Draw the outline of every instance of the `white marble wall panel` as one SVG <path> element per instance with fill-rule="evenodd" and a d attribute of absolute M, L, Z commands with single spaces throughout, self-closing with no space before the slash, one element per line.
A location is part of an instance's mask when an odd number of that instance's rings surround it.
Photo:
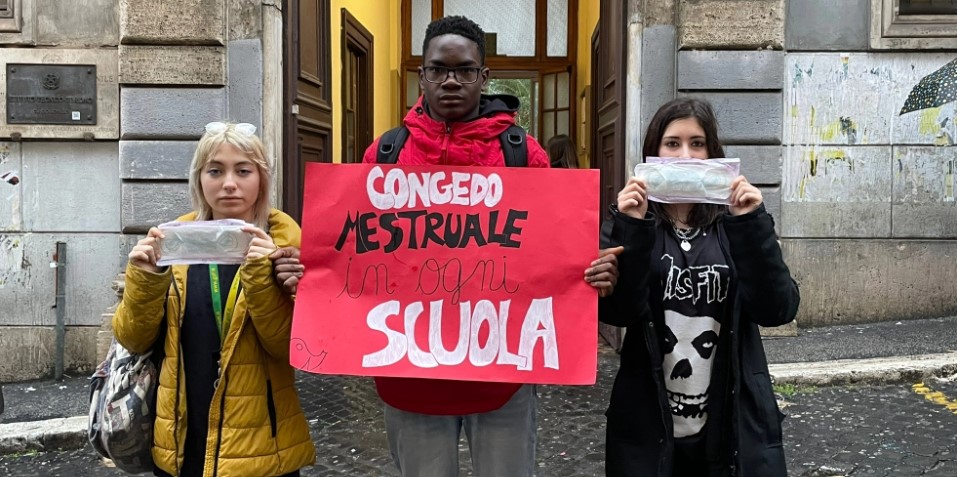
<path fill-rule="evenodd" d="M 889 237 L 891 230 L 892 159 L 890 147 L 812 146 L 788 146 L 784 148 L 784 173 L 782 191 L 782 234 L 786 237 Z"/>
<path fill-rule="evenodd" d="M 23 172 L 20 144 L 13 142 L 0 142 L 0 231 L 22 231 L 22 170 Z"/>
<path fill-rule="evenodd" d="M 955 201 L 955 179 L 957 179 L 957 148 L 929 146 L 922 147 L 906 146 L 894 147 L 893 182 L 893 237 L 957 238 L 957 201 Z"/>
<path fill-rule="evenodd" d="M 120 232 L 120 188 L 118 146 L 116 142 L 84 142 L 80 143 L 54 142 L 38 143 L 26 143 L 22 145 L 24 170 L 21 179 L 23 187 L 23 214 L 24 230 L 35 232 Z"/>
<path fill-rule="evenodd" d="M 784 144 L 847 145 L 934 144 L 946 136 L 957 137 L 954 121 L 957 107 L 954 103 L 938 108 L 898 115 L 913 87 L 925 76 L 933 72 L 953 59 L 952 53 L 835 53 L 788 54 L 786 59 Z"/>
<path fill-rule="evenodd" d="M 117 300 L 111 288 L 112 281 L 126 263 L 125 247 L 120 234 L 41 234 L 37 233 L 15 234 L 0 233 L 0 311 L 0 325 L 33 326 L 52 326 L 56 324 L 55 296 L 56 288 L 56 268 L 51 268 L 58 240 L 66 243 L 66 304 L 65 319 L 68 326 L 99 326 L 102 313 Z"/>

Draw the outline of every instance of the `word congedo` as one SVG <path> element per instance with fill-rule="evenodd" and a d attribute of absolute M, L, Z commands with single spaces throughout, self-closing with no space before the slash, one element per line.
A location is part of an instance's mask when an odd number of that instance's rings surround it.
<path fill-rule="evenodd" d="M 375 166 L 367 177 L 367 192 L 373 206 L 380 210 L 387 210 L 395 208 L 418 208 L 417 201 L 425 207 L 448 204 L 474 206 L 483 203 L 487 207 L 492 207 L 499 203 L 503 194 L 502 178 L 493 172 L 487 176 L 477 173 L 452 172 L 450 180 L 444 171 L 430 172 L 407 172 L 399 168 L 394 168 L 385 174 L 381 167 Z M 381 190 L 377 189 L 376 183 L 383 179 Z"/>

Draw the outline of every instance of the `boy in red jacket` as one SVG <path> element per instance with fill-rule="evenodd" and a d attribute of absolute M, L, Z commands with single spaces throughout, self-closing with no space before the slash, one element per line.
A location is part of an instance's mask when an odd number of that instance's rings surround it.
<path fill-rule="evenodd" d="M 536 426 L 536 386 L 523 384 L 380 377 L 375 379 L 378 393 L 385 403 L 385 421 L 391 453 L 402 475 L 408 477 L 445 477 L 458 475 L 458 443 L 463 427 L 469 443 L 474 472 L 477 477 L 531 477 L 534 469 Z M 465 17 L 453 16 L 434 21 L 427 27 L 423 48 L 423 64 L 418 71 L 423 95 L 402 121 L 409 134 L 398 153 L 396 164 L 408 165 L 506 166 L 500 134 L 513 125 L 520 100 L 509 95 L 483 95 L 482 91 L 489 81 L 489 70 L 485 65 L 485 34 L 478 25 Z M 282 250 L 273 255 L 277 280 L 293 293 L 303 270 L 296 250 Z M 608 254 L 596 260 L 586 272 L 586 279 L 604 295 L 611 290 L 617 277 L 615 254 Z M 526 136 L 526 167 L 549 167 L 549 157 L 534 138 Z M 376 163 L 381 136 L 364 152 L 365 163 Z"/>

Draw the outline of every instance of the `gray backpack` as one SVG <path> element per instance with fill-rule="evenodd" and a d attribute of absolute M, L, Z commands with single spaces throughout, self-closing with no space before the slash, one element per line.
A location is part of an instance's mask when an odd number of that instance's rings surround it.
<path fill-rule="evenodd" d="M 101 456 L 111 459 L 119 469 L 132 474 L 153 471 L 154 467 L 151 451 L 159 374 L 157 365 L 151 360 L 154 350 L 143 354 L 132 354 L 114 339 L 105 360 L 91 377 L 91 394 L 88 431 L 88 438 L 92 446 Z"/>

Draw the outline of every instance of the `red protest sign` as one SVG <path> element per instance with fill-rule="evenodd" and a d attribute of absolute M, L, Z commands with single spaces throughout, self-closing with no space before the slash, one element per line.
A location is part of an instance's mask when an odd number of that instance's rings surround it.
<path fill-rule="evenodd" d="M 596 375 L 597 292 L 583 280 L 584 271 L 598 254 L 598 171 L 509 168 L 387 166 L 372 164 L 308 164 L 306 169 L 301 259 L 307 270 L 299 285 L 291 338 L 291 363 L 299 369 L 316 373 L 552 384 L 594 384 Z"/>

